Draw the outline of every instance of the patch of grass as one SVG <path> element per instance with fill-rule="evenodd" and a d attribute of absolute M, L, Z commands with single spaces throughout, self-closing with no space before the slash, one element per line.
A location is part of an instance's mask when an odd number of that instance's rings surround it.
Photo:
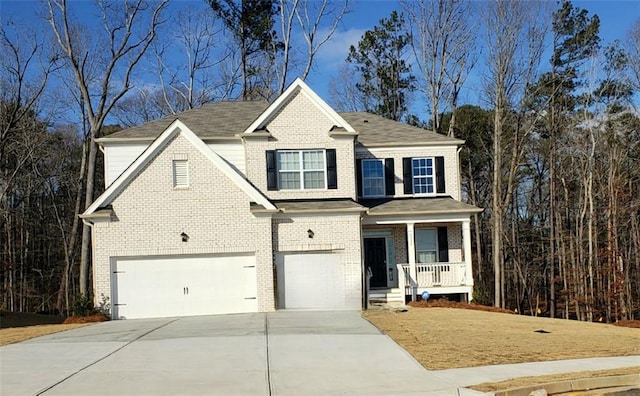
<path fill-rule="evenodd" d="M 100 322 L 110 319 L 103 314 L 97 313 L 87 316 L 64 318 L 58 316 L 2 311 L 0 314 L 0 346 L 23 341 L 33 338 L 85 326 L 91 323 Z"/>
<path fill-rule="evenodd" d="M 403 347 L 426 368 L 432 370 L 466 367 L 596 357 L 640 355 L 640 330 L 604 324 L 515 315 L 498 315 L 493 313 L 464 309 L 438 308 L 412 308 L 408 312 L 366 311 L 363 316 Z"/>
<path fill-rule="evenodd" d="M 33 338 L 81 327 L 89 325 L 87 324 L 52 324 L 50 325 L 42 325 L 23 327 L 17 327 L 0 329 L 0 346 L 6 345 L 23 341 Z"/>

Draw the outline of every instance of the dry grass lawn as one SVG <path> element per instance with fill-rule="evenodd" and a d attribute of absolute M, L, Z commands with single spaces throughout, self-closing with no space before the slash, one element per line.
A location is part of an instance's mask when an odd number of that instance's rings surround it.
<path fill-rule="evenodd" d="M 502 364 L 595 357 L 640 355 L 640 329 L 621 327 L 603 324 L 485 312 L 463 309 L 441 308 L 412 308 L 408 312 L 376 311 L 365 311 L 365 317 L 409 352 L 425 367 L 432 370 Z M 535 330 L 543 330 L 549 333 L 540 333 Z"/>
<path fill-rule="evenodd" d="M 14 343 L 45 335 L 68 330 L 89 325 L 87 324 L 49 324 L 47 325 L 42 325 L 23 327 L 16 327 L 0 329 L 0 346 Z"/>
<path fill-rule="evenodd" d="M 59 316 L 0 311 L 0 346 L 23 341 L 36 337 L 68 330 L 88 325 L 89 321 L 94 322 L 101 318 L 90 317 L 86 318 L 76 318 L 74 322 L 71 317 L 66 320 Z"/>

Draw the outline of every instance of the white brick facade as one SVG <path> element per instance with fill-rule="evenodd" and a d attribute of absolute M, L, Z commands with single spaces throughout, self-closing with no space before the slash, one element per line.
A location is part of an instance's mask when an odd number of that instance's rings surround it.
<path fill-rule="evenodd" d="M 429 157 L 444 156 L 445 180 L 445 193 L 440 195 L 447 195 L 457 200 L 461 199 L 457 146 L 441 146 L 439 147 L 421 147 L 399 148 L 389 148 L 357 149 L 356 154 L 356 159 L 371 159 L 376 158 L 380 159 L 389 158 L 394 158 L 395 188 L 395 196 L 399 197 L 412 196 L 404 194 L 403 177 L 403 158 Z"/>
<path fill-rule="evenodd" d="M 102 295 L 111 297 L 111 260 L 115 257 L 193 255 L 224 253 L 255 253 L 259 311 L 274 310 L 274 300 L 271 240 L 271 217 L 256 217 L 249 212 L 250 199 L 182 136 L 178 136 L 150 162 L 112 203 L 114 217 L 111 222 L 96 222 L 93 227 L 94 251 L 94 293 L 96 300 L 100 301 Z M 188 189 L 174 189 L 172 175 L 172 160 L 188 158 L 190 183 Z M 188 243 L 182 242 L 180 235 L 183 231 L 190 236 Z"/>
<path fill-rule="evenodd" d="M 273 137 L 268 139 L 248 138 L 245 143 L 247 166 L 247 176 L 258 189 L 262 191 L 271 199 L 355 198 L 354 141 L 353 137 L 330 137 L 329 132 L 334 125 L 331 120 L 301 91 L 293 97 L 273 118 L 267 125 L 267 129 Z M 337 189 L 309 190 L 289 190 L 267 191 L 266 159 L 265 150 L 308 149 L 328 149 L 336 149 Z"/>

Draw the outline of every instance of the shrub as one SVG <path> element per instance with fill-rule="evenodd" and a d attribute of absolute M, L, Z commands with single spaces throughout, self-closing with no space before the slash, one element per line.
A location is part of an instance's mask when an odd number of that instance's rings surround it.
<path fill-rule="evenodd" d="M 95 309 L 92 297 L 79 295 L 75 297 L 72 306 L 72 311 L 74 316 L 89 316 L 95 312 Z"/>

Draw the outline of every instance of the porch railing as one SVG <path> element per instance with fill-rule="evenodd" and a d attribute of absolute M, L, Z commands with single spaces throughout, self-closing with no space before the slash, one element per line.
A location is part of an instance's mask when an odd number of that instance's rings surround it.
<path fill-rule="evenodd" d="M 403 284 L 406 290 L 411 294 L 411 288 L 422 288 L 439 286 L 443 287 L 462 286 L 467 284 L 467 267 L 465 262 L 439 262 L 437 263 L 416 263 L 415 267 L 416 273 L 411 275 L 411 269 L 409 264 L 398 264 L 398 285 L 402 288 Z"/>

